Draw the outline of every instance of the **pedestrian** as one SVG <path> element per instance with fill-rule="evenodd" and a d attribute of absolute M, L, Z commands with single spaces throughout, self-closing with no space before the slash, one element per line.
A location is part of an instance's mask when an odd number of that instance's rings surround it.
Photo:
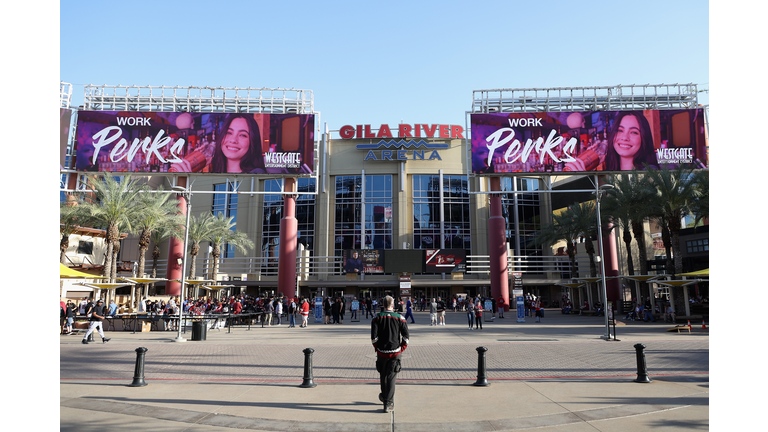
<path fill-rule="evenodd" d="M 411 298 L 407 298 L 406 307 L 406 312 L 405 316 L 406 322 L 408 318 L 410 315 L 411 323 L 415 323 L 415 322 L 412 309 L 413 305 L 410 299 Z"/>
<path fill-rule="evenodd" d="M 430 326 L 436 326 L 437 324 L 437 311 L 438 305 L 434 297 L 432 300 L 430 304 Z"/>
<path fill-rule="evenodd" d="M 340 324 L 340 309 L 341 305 L 340 300 L 339 298 L 336 298 L 331 307 L 331 311 L 333 322 L 333 324 Z"/>
<path fill-rule="evenodd" d="M 306 299 L 302 299 L 301 310 L 302 324 L 299 326 L 306 328 L 308 324 L 309 309 L 310 309 L 309 303 Z"/>
<path fill-rule="evenodd" d="M 331 302 L 330 297 L 326 297 L 324 304 L 325 322 L 325 324 L 331 324 L 332 303 Z"/>
<path fill-rule="evenodd" d="M 291 328 L 295 327 L 295 319 L 296 305 L 293 298 L 292 300 L 291 298 L 288 308 L 289 324 L 289 328 Z"/>
<path fill-rule="evenodd" d="M 74 317 L 74 304 L 70 301 L 68 301 L 65 308 L 65 320 L 66 318 L 65 326 L 65 334 L 71 334 L 73 325 Z"/>
<path fill-rule="evenodd" d="M 474 307 L 475 321 L 475 329 L 479 329 L 482 330 L 482 316 L 483 308 L 481 303 L 478 299 Z"/>
<path fill-rule="evenodd" d="M 280 326 L 281 324 L 281 317 L 283 310 L 282 300 L 276 299 L 274 304 L 276 320 L 276 326 Z"/>
<path fill-rule="evenodd" d="M 472 304 L 468 301 L 467 301 L 465 305 L 468 321 L 468 329 L 472 330 L 473 326 L 474 316 L 474 312 Z"/>
<path fill-rule="evenodd" d="M 498 309 L 499 318 L 502 319 L 504 318 L 505 303 L 504 299 L 502 295 L 501 294 L 496 302 L 496 305 Z"/>
<path fill-rule="evenodd" d="M 541 307 L 541 301 L 537 299 L 534 303 L 535 314 L 536 318 L 536 322 L 541 322 L 541 318 L 543 317 L 543 311 Z"/>
<path fill-rule="evenodd" d="M 438 325 L 440 325 L 444 326 L 445 324 L 445 311 L 446 307 L 444 301 L 442 301 L 440 297 L 438 297 L 437 306 L 438 321 Z"/>
<path fill-rule="evenodd" d="M 366 315 L 366 319 L 368 319 L 370 314 L 370 318 L 374 318 L 373 310 L 372 301 L 370 296 L 367 296 L 365 300 Z"/>
<path fill-rule="evenodd" d="M 357 318 L 357 314 L 359 306 L 359 302 L 358 302 L 356 297 L 353 297 L 353 302 L 352 300 L 350 308 L 351 316 L 351 320 L 355 320 L 359 318 Z"/>
<path fill-rule="evenodd" d="M 89 328 L 82 341 L 83 344 L 88 344 L 87 338 L 97 329 L 103 343 L 109 342 L 110 338 L 105 338 L 102 323 L 102 321 L 105 317 L 105 308 L 101 299 L 98 299 L 95 305 L 86 310 L 86 315 L 89 315 L 90 324 Z"/>
<path fill-rule="evenodd" d="M 376 368 L 380 375 L 380 390 L 379 399 L 383 404 L 383 412 L 394 412 L 394 399 L 397 374 L 401 371 L 401 362 L 399 355 L 406 350 L 409 340 L 409 334 L 407 322 L 402 316 L 394 311 L 394 298 L 387 296 L 383 299 L 385 310 L 377 315 L 371 322 L 371 340 L 377 355 Z"/>
<path fill-rule="evenodd" d="M 340 306 L 339 310 L 340 318 L 340 324 L 343 324 L 346 306 L 346 302 L 343 296 L 339 298 Z"/>
<path fill-rule="evenodd" d="M 265 309 L 265 323 L 269 326 L 271 326 L 273 317 L 274 309 L 273 302 L 268 297 L 264 305 Z"/>

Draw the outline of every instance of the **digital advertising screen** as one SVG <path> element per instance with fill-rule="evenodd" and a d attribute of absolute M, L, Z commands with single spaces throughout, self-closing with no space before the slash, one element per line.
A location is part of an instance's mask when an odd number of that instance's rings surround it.
<path fill-rule="evenodd" d="M 424 262 L 425 262 L 423 250 L 411 250 L 389 249 L 384 251 L 385 273 L 423 273 Z"/>
<path fill-rule="evenodd" d="M 463 273 L 466 269 L 466 251 L 463 249 L 425 249 L 425 273 Z"/>
<path fill-rule="evenodd" d="M 79 111 L 76 132 L 76 171 L 186 173 L 287 174 L 309 174 L 313 173 L 314 149 L 314 114 L 210 113 L 108 111 Z"/>
<path fill-rule="evenodd" d="M 474 174 L 567 172 L 576 173 L 599 171 L 613 172 L 667 168 L 674 168 L 681 165 L 693 169 L 708 168 L 708 158 L 704 113 L 702 109 L 676 109 L 672 110 L 600 111 L 543 112 L 535 113 L 492 113 L 471 115 L 471 166 Z"/>
<path fill-rule="evenodd" d="M 384 250 L 376 249 L 352 249 L 343 251 L 344 263 L 344 270 L 346 274 L 353 273 L 359 274 L 362 273 L 385 273 L 384 266 L 385 261 Z"/>

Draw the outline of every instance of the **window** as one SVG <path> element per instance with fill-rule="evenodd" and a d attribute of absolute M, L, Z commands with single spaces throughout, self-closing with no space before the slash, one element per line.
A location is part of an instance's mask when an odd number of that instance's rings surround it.
<path fill-rule="evenodd" d="M 392 175 L 372 175 L 363 177 L 359 176 L 337 176 L 335 180 L 335 237 L 334 252 L 336 256 L 342 256 L 345 249 L 392 249 L 392 218 L 393 214 L 392 197 Z M 363 231 L 366 232 L 363 240 Z"/>
<path fill-rule="evenodd" d="M 698 240 L 692 240 L 686 242 L 687 250 L 688 253 L 696 253 L 709 252 L 708 245 L 708 239 L 700 239 Z"/>
<path fill-rule="evenodd" d="M 226 217 L 233 217 L 232 222 L 236 224 L 237 222 L 237 206 L 238 194 L 222 193 L 213 194 L 213 200 L 212 211 L 214 215 L 222 214 Z M 214 191 L 221 192 L 231 192 L 236 190 L 238 184 L 228 182 L 225 184 L 214 184 Z M 233 258 L 235 255 L 235 248 L 227 244 L 222 249 L 221 258 Z M 236 225 L 231 228 L 236 230 Z"/>
<path fill-rule="evenodd" d="M 415 249 L 443 248 L 443 242 L 441 238 L 441 210 L 440 193 L 443 197 L 443 219 L 444 247 L 471 250 L 470 223 L 470 212 L 467 176 L 459 175 L 444 175 L 441 186 L 439 175 L 413 175 L 413 214 L 414 218 L 413 237 L 413 244 Z"/>
<path fill-rule="evenodd" d="M 77 249 L 77 254 L 93 255 L 93 242 L 85 241 L 79 241 L 79 243 Z"/>
<path fill-rule="evenodd" d="M 283 199 L 280 192 L 283 186 L 283 179 L 265 180 L 265 192 L 276 192 L 264 196 L 264 200 L 262 224 L 262 256 L 268 258 L 267 267 L 277 267 L 279 248 L 280 223 L 283 217 Z M 315 229 L 315 195 L 309 193 L 315 191 L 316 185 L 315 179 L 309 178 L 299 178 L 297 185 L 298 196 L 296 200 L 296 212 L 298 236 L 297 241 L 313 254 Z"/>
<path fill-rule="evenodd" d="M 512 253 L 527 257 L 538 257 L 542 255 L 541 249 L 533 244 L 537 232 L 541 229 L 540 206 L 539 194 L 535 192 L 539 189 L 539 179 L 517 178 L 517 191 L 531 191 L 531 193 L 506 194 L 502 196 L 502 213 L 506 220 L 507 233 L 506 237 L 510 248 L 515 250 L 517 242 L 515 236 L 515 195 L 517 195 L 517 216 L 520 251 Z M 512 178 L 501 178 L 501 191 L 513 191 Z"/>

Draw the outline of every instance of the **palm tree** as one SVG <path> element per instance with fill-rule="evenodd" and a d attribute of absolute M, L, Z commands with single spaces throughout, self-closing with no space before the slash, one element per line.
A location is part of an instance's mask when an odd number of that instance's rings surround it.
<path fill-rule="evenodd" d="M 199 218 L 191 214 L 188 229 L 189 254 L 191 258 L 190 273 L 189 278 L 191 279 L 195 278 L 195 261 L 200 249 L 200 243 L 209 240 L 216 229 L 215 223 L 215 219 L 211 212 L 204 212 L 200 214 Z"/>
<path fill-rule="evenodd" d="M 183 229 L 183 224 L 178 225 L 162 225 L 152 231 L 150 237 L 153 247 L 152 256 L 153 260 L 151 276 L 153 278 L 157 278 L 157 266 L 160 255 L 160 245 L 166 240 L 172 237 L 183 241 L 184 232 Z"/>
<path fill-rule="evenodd" d="M 215 282 L 218 276 L 219 260 L 221 253 L 221 246 L 226 245 L 235 246 L 241 253 L 245 254 L 249 249 L 254 247 L 255 243 L 248 238 L 247 234 L 232 229 L 237 224 L 233 222 L 234 217 L 226 217 L 220 211 L 214 219 L 215 230 L 209 239 L 212 246 L 212 253 L 214 262 L 213 269 L 212 278 Z"/>
<path fill-rule="evenodd" d="M 154 193 L 145 193 L 140 196 L 136 222 L 133 227 L 134 233 L 138 235 L 139 254 L 137 275 L 140 277 L 144 274 L 146 253 L 149 248 L 154 231 L 167 226 L 179 226 L 183 221 L 177 211 L 176 201 L 170 200 L 171 194 L 165 193 L 161 187 Z"/>
<path fill-rule="evenodd" d="M 709 184 L 709 170 L 699 170 L 695 172 L 693 180 L 695 186 L 698 190 L 698 195 L 691 205 L 692 210 L 696 216 L 694 226 L 698 225 L 699 222 L 709 218 L 708 208 L 709 198 L 708 188 Z"/>
<path fill-rule="evenodd" d="M 629 275 L 635 275 L 633 256 L 631 246 L 633 234 L 638 247 L 640 274 L 647 274 L 647 251 L 644 224 L 649 216 L 649 208 L 648 204 L 652 192 L 646 183 L 636 170 L 619 176 L 610 176 L 607 181 L 615 187 L 606 192 L 603 209 L 622 227 L 622 236 L 627 252 L 627 269 Z M 647 295 L 650 291 L 644 282 L 640 287 L 644 287 Z M 635 280 L 635 284 L 640 283 Z"/>
<path fill-rule="evenodd" d="M 66 265 L 66 252 L 69 247 L 69 238 L 80 226 L 89 226 L 90 220 L 83 206 L 79 206 L 77 202 L 69 201 L 60 205 L 60 230 L 61 234 L 60 245 L 60 262 Z"/>
<path fill-rule="evenodd" d="M 107 250 L 104 271 L 105 278 L 113 279 L 115 275 L 111 272 L 114 248 L 119 239 L 120 227 L 130 230 L 136 214 L 136 204 L 141 193 L 145 190 L 145 186 L 140 184 L 129 175 L 121 181 L 105 172 L 101 178 L 94 176 L 89 176 L 89 183 L 94 192 L 93 197 L 87 196 L 86 205 L 90 215 L 102 226 L 106 229 Z"/>
<path fill-rule="evenodd" d="M 673 169 L 664 168 L 657 170 L 647 170 L 646 178 L 655 190 L 655 198 L 651 204 L 654 215 L 663 220 L 669 230 L 674 262 L 674 269 L 667 268 L 667 272 L 673 271 L 673 274 L 683 273 L 679 236 L 680 231 L 683 227 L 681 222 L 685 216 L 694 214 L 695 200 L 703 194 L 697 184 L 694 171 L 680 166 Z"/>
<path fill-rule="evenodd" d="M 577 246 L 575 240 L 579 235 L 579 229 L 575 225 L 570 217 L 567 217 L 562 214 L 553 214 L 552 218 L 553 222 L 550 224 L 542 225 L 540 230 L 537 232 L 531 245 L 541 246 L 542 245 L 550 247 L 560 241 L 566 241 L 566 252 L 569 258 L 570 264 L 570 272 L 572 278 L 578 277 L 578 273 L 575 259 L 577 252 Z"/>

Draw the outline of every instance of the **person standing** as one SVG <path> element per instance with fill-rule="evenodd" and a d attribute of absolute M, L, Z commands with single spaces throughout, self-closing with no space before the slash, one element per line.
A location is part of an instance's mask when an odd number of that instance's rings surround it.
<path fill-rule="evenodd" d="M 306 328 L 308 324 L 309 309 L 310 309 L 309 303 L 306 299 L 302 299 L 301 310 L 302 324 L 299 326 Z"/>
<path fill-rule="evenodd" d="M 350 308 L 350 315 L 351 315 L 350 319 L 352 320 L 356 320 L 358 319 L 357 314 L 359 307 L 359 303 L 356 297 L 353 297 Z"/>
<path fill-rule="evenodd" d="M 281 324 L 281 317 L 283 309 L 282 301 L 276 298 L 274 308 L 275 306 L 276 326 L 280 326 Z"/>
<path fill-rule="evenodd" d="M 432 300 L 430 304 L 430 326 L 433 326 L 437 325 L 437 311 L 438 305 L 434 297 Z"/>
<path fill-rule="evenodd" d="M 504 314 L 505 305 L 503 296 L 501 295 L 500 295 L 496 303 L 498 310 L 499 317 L 500 319 L 504 318 L 503 314 Z"/>
<path fill-rule="evenodd" d="M 105 308 L 101 299 L 98 299 L 95 306 L 91 306 L 86 312 L 89 317 L 90 323 L 89 328 L 82 341 L 83 344 L 88 344 L 87 338 L 97 329 L 103 343 L 109 342 L 110 338 L 105 338 L 103 330 L 102 321 L 105 316 Z"/>
<path fill-rule="evenodd" d="M 543 313 L 540 300 L 536 300 L 534 303 L 535 314 L 536 318 L 536 322 L 541 322 L 541 318 L 543 317 Z"/>
<path fill-rule="evenodd" d="M 394 412 L 394 401 L 396 378 L 401 369 L 401 361 L 399 355 L 406 350 L 409 342 L 409 332 L 406 320 L 399 314 L 394 311 L 394 298 L 388 295 L 384 299 L 384 311 L 380 313 L 371 321 L 371 341 L 377 355 L 376 368 L 380 375 L 380 389 L 379 400 L 384 404 L 383 412 Z"/>
<path fill-rule="evenodd" d="M 472 330 L 473 326 L 474 316 L 474 309 L 472 304 L 467 298 L 465 306 L 468 320 L 468 329 Z"/>
<path fill-rule="evenodd" d="M 274 309 L 272 300 L 268 298 L 264 305 L 265 309 L 265 321 L 268 326 L 271 326 Z"/>
<path fill-rule="evenodd" d="M 438 296 L 437 303 L 438 325 L 442 325 L 443 327 L 445 324 L 445 311 L 446 309 L 445 302 L 439 297 Z"/>
<path fill-rule="evenodd" d="M 336 298 L 331 307 L 331 313 L 333 321 L 331 322 L 334 324 L 340 324 L 340 311 L 341 303 L 339 298 Z"/>
<path fill-rule="evenodd" d="M 294 299 L 292 298 L 288 306 L 288 312 L 289 322 L 289 328 L 291 328 L 295 327 L 295 319 L 296 305 Z"/>
<path fill-rule="evenodd" d="M 474 309 L 475 319 L 475 329 L 479 329 L 482 330 L 482 316 L 483 308 L 481 303 L 482 302 L 478 300 L 475 305 Z"/>
<path fill-rule="evenodd" d="M 65 334 L 71 334 L 73 325 L 74 317 L 74 304 L 70 301 L 68 301 L 65 308 L 65 320 L 66 318 L 65 327 Z"/>

